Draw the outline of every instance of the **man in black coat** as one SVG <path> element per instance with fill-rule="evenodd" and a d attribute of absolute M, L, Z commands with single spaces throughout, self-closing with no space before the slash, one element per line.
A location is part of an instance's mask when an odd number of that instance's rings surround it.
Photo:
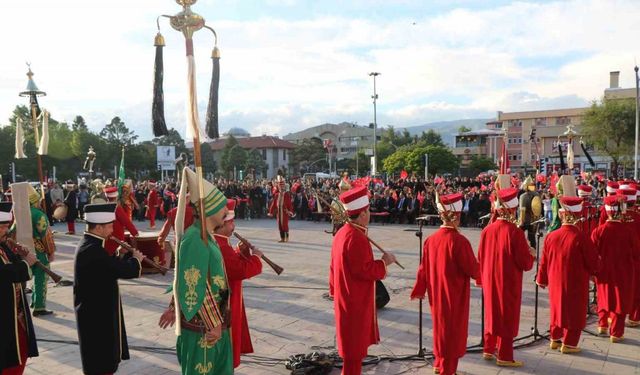
<path fill-rule="evenodd" d="M 37 260 L 34 252 L 27 252 L 22 260 L 4 241 L 11 219 L 12 202 L 0 202 L 0 374 L 22 374 L 26 365 L 27 358 L 38 356 L 37 345 L 29 307 L 26 298 L 23 285 L 26 281 L 31 279 L 31 267 Z"/>
<path fill-rule="evenodd" d="M 143 254 L 136 250 L 121 259 L 116 256 L 109 256 L 104 247 L 105 239 L 111 235 L 115 218 L 116 203 L 94 204 L 85 206 L 85 218 L 88 230 L 76 248 L 75 266 L 74 304 L 75 308 L 83 372 L 92 375 L 114 374 L 121 360 L 129 360 L 129 355 L 123 313 L 117 279 L 130 279 L 140 277 Z"/>

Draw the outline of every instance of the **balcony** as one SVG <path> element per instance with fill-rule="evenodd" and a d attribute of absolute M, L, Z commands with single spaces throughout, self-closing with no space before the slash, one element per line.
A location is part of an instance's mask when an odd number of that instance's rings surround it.
<path fill-rule="evenodd" d="M 453 148 L 452 151 L 454 155 L 470 155 L 487 156 L 488 150 L 486 145 L 477 146 L 473 146 L 467 147 L 462 145 L 458 145 L 458 147 Z"/>

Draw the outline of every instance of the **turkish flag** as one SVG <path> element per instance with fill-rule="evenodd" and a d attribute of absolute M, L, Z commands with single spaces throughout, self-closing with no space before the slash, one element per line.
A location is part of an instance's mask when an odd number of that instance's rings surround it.
<path fill-rule="evenodd" d="M 408 172 L 406 170 L 402 170 L 400 174 L 400 178 L 404 180 L 408 177 Z"/>

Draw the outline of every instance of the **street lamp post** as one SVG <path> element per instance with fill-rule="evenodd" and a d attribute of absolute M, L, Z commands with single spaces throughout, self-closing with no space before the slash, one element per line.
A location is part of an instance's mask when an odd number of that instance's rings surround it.
<path fill-rule="evenodd" d="M 635 70 L 636 92 L 636 107 L 635 130 L 635 144 L 634 163 L 635 161 L 634 168 L 634 180 L 638 180 L 638 153 L 639 121 L 639 100 L 640 92 L 639 85 L 640 83 L 638 73 L 639 67 L 636 65 L 634 69 Z"/>
<path fill-rule="evenodd" d="M 373 154 L 374 162 L 372 166 L 372 175 L 375 175 L 377 172 L 377 155 L 376 151 L 377 135 L 376 136 L 377 130 L 377 101 L 378 97 L 376 87 L 376 77 L 382 73 L 376 72 L 372 72 L 368 75 L 373 77 L 374 93 L 372 97 L 373 101 L 374 112 L 373 141 Z"/>
<path fill-rule="evenodd" d="M 31 120 L 34 131 L 36 149 L 39 149 L 40 144 L 40 138 L 38 130 L 37 120 L 40 109 L 38 103 L 37 97 L 46 95 L 45 91 L 40 91 L 33 80 L 34 73 L 31 71 L 29 62 L 27 63 L 28 69 L 28 82 L 26 90 L 19 93 L 19 96 L 24 97 L 29 97 L 30 103 L 30 108 Z M 40 184 L 40 190 L 42 198 L 44 199 L 44 190 L 43 188 L 44 180 L 42 162 L 40 151 L 36 152 L 38 172 L 38 176 Z"/>

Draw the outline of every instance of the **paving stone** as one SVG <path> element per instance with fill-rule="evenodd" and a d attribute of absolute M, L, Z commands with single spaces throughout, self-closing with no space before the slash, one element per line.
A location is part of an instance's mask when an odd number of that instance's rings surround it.
<path fill-rule="evenodd" d="M 292 221 L 290 243 L 278 243 L 275 220 L 236 220 L 237 230 L 265 252 L 275 262 L 286 269 L 279 277 L 265 264 L 261 275 L 244 282 L 244 297 L 255 352 L 253 356 L 245 356 L 236 373 L 249 375 L 272 374 L 290 374 L 282 362 L 274 366 L 252 362 L 261 362 L 258 356 L 284 360 L 290 355 L 315 351 L 331 352 L 335 345 L 333 303 L 322 296 L 328 289 L 328 271 L 332 236 L 322 232 L 330 227 L 328 223 Z M 607 337 L 597 337 L 584 333 L 580 342 L 583 352 L 577 355 L 564 355 L 549 349 L 546 339 L 515 351 L 516 358 L 525 362 L 525 366 L 518 369 L 498 368 L 494 362 L 482 360 L 480 352 L 470 352 L 460 360 L 459 370 L 466 374 L 640 374 L 640 329 L 626 329 L 624 343 L 611 344 Z M 171 297 L 163 292 L 172 281 L 173 271 L 165 275 L 144 275 L 142 279 L 120 281 L 120 289 L 132 359 L 121 364 L 117 374 L 178 374 L 180 370 L 175 353 L 175 336 L 172 329 L 162 330 L 156 324 Z M 370 355 L 405 356 L 416 354 L 419 348 L 418 337 L 419 301 L 410 301 L 409 296 L 414 282 L 421 246 L 413 231 L 415 226 L 372 224 L 369 235 L 386 249 L 394 252 L 406 269 L 390 266 L 388 275 L 384 282 L 391 296 L 391 303 L 377 313 L 382 343 L 370 348 Z M 57 313 L 53 316 L 34 319 L 41 356 L 29 360 L 26 374 L 81 374 L 81 366 L 78 346 L 77 337 L 71 287 L 54 287 L 50 283 L 48 307 Z M 64 235 L 66 227 L 59 224 L 54 227 L 58 253 L 52 268 L 69 279 L 73 274 L 73 257 L 75 246 L 80 237 Z M 365 366 L 362 374 L 429 374 L 433 371 L 429 362 L 421 361 L 383 361 L 376 365 Z M 520 336 L 529 335 L 534 324 L 535 302 L 534 269 L 524 275 Z M 479 344 L 481 337 L 481 290 L 472 285 L 468 346 Z M 542 334 L 548 330 L 549 309 L 547 291 L 539 292 L 538 329 Z M 423 304 L 423 347 L 430 351 L 432 339 L 429 305 L 426 300 Z M 475 249 L 479 241 L 480 231 L 475 229 L 462 229 Z M 595 331 L 596 318 L 588 318 L 588 329 Z M 425 237 L 434 232 L 435 228 L 424 227 Z M 340 375 L 340 370 L 335 368 L 330 375 Z"/>

